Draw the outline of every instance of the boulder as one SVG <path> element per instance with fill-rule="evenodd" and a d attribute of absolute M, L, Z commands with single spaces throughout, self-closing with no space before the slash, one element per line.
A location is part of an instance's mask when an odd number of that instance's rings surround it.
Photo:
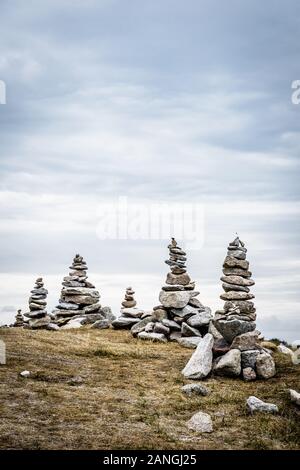
<path fill-rule="evenodd" d="M 159 297 L 160 302 L 161 302 L 164 307 L 169 308 L 181 309 L 187 306 L 188 303 L 190 299 L 190 293 L 186 291 L 171 292 L 161 291 Z"/>
<path fill-rule="evenodd" d="M 238 349 L 241 351 L 246 351 L 250 350 L 261 349 L 258 338 L 259 334 L 258 330 L 254 330 L 237 336 L 233 339 L 233 341 L 231 345 L 231 349 Z"/>
<path fill-rule="evenodd" d="M 191 430 L 203 433 L 210 433 L 213 431 L 213 427 L 211 417 L 208 413 L 198 412 L 188 421 L 187 426 Z"/>
<path fill-rule="evenodd" d="M 243 369 L 250 368 L 254 369 L 255 371 L 257 357 L 259 356 L 260 352 L 259 350 L 250 350 L 248 351 L 242 351 L 241 354 L 241 361 L 242 367 Z"/>
<path fill-rule="evenodd" d="M 134 307 L 130 308 L 123 308 L 121 312 L 123 316 L 127 317 L 138 318 L 138 319 L 141 318 L 141 317 L 144 312 L 144 311 L 138 308 Z"/>
<path fill-rule="evenodd" d="M 255 330 L 256 326 L 257 325 L 253 322 L 235 319 L 233 320 L 214 320 L 214 325 L 224 338 L 230 343 L 231 343 L 236 336 Z"/>
<path fill-rule="evenodd" d="M 117 318 L 111 323 L 114 329 L 123 329 L 130 328 L 134 325 L 140 322 L 140 320 L 135 318 L 121 316 Z"/>
<path fill-rule="evenodd" d="M 214 367 L 214 371 L 217 375 L 234 377 L 241 375 L 241 352 L 237 349 L 232 349 L 224 355 L 217 359 Z"/>
<path fill-rule="evenodd" d="M 276 372 L 275 365 L 274 361 L 271 355 L 265 352 L 261 352 L 257 357 L 256 362 L 256 368 L 257 376 L 260 378 L 264 379 L 268 379 L 274 376 Z"/>
<path fill-rule="evenodd" d="M 190 397 L 190 396 L 194 395 L 207 396 L 209 392 L 207 388 L 203 385 L 199 384 L 185 384 L 181 389 L 183 393 Z"/>
<path fill-rule="evenodd" d="M 146 340 L 150 340 L 156 342 L 167 342 L 167 338 L 162 334 L 158 333 L 148 333 L 144 331 L 141 332 L 136 336 L 140 339 Z"/>
<path fill-rule="evenodd" d="M 207 333 L 204 338 L 200 339 L 199 343 L 195 351 L 188 362 L 184 368 L 182 372 L 185 377 L 191 379 L 200 379 L 204 378 L 211 372 L 212 366 L 212 360 L 213 356 L 212 352 L 213 342 L 213 335 Z"/>
<path fill-rule="evenodd" d="M 276 413 L 278 412 L 278 408 L 275 404 L 267 403 L 261 400 L 254 396 L 250 396 L 246 401 L 248 408 L 251 413 L 258 412 Z"/>

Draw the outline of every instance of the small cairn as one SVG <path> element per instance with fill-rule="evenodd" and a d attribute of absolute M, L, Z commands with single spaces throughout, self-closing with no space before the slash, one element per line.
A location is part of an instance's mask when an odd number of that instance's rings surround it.
<path fill-rule="evenodd" d="M 16 316 L 15 317 L 15 321 L 13 325 L 11 326 L 16 327 L 23 327 L 24 325 L 24 318 L 21 312 L 21 310 L 20 308 L 17 312 Z"/>
<path fill-rule="evenodd" d="M 64 277 L 62 284 L 61 296 L 58 304 L 52 313 L 55 320 L 56 325 L 65 328 L 77 328 L 85 324 L 92 324 L 104 320 L 110 321 L 115 318 L 112 314 L 110 307 L 102 307 L 99 301 L 100 295 L 93 284 L 87 280 L 87 273 L 88 267 L 82 256 L 77 253 L 70 268 L 69 276 Z M 105 322 L 107 328 L 109 322 Z"/>
<path fill-rule="evenodd" d="M 47 307 L 47 298 L 48 290 L 44 288 L 44 284 L 43 280 L 40 276 L 36 281 L 35 286 L 33 290 L 31 290 L 31 295 L 29 299 L 29 312 L 24 314 L 25 317 L 29 319 L 27 326 L 30 328 L 35 329 L 48 328 L 48 326 L 51 322 L 50 318 L 47 314 L 46 305 Z"/>
<path fill-rule="evenodd" d="M 260 332 L 256 330 L 256 311 L 253 300 L 254 296 L 249 289 L 256 283 L 251 279 L 252 274 L 249 270 L 249 263 L 246 258 L 247 250 L 244 243 L 237 237 L 229 244 L 226 258 L 223 264 L 223 275 L 221 279 L 224 293 L 219 297 L 225 301 L 223 309 L 216 311 L 213 323 L 216 328 L 223 337 L 214 341 L 213 351 L 216 358 L 214 364 L 214 372 L 219 375 L 242 376 L 247 381 L 253 380 L 257 377 L 266 379 L 275 376 L 275 365 L 272 357 L 268 351 L 264 350 L 259 341 Z"/>
<path fill-rule="evenodd" d="M 140 321 L 142 317 L 145 313 L 144 311 L 136 307 L 137 303 L 134 297 L 135 292 L 133 291 L 132 287 L 127 287 L 126 290 L 124 299 L 121 304 L 120 316 L 112 322 L 112 326 L 116 329 L 130 329 L 134 325 Z"/>
<path fill-rule="evenodd" d="M 186 270 L 186 254 L 177 244 L 176 240 L 173 237 L 168 247 L 169 251 L 169 259 L 165 261 L 170 268 L 170 272 L 167 274 L 166 283 L 162 288 L 159 297 L 161 304 L 155 307 L 152 312 L 143 315 L 142 320 L 131 328 L 131 333 L 141 339 L 146 339 L 165 342 L 169 340 L 176 341 L 183 346 L 191 348 L 196 348 L 202 336 L 206 334 L 208 330 L 212 316 L 210 308 L 204 306 L 196 297 L 201 293 L 195 290 L 195 283 L 191 279 Z"/>

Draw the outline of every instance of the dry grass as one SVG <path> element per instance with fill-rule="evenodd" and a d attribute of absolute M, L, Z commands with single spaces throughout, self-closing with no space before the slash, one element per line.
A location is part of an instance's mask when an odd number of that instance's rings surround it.
<path fill-rule="evenodd" d="M 288 358 L 278 355 L 278 375 L 267 382 L 246 383 L 240 380 L 211 377 L 204 382 L 211 392 L 207 397 L 186 398 L 179 389 L 186 382 L 180 372 L 192 353 L 176 344 L 154 344 L 133 339 L 128 332 L 108 330 L 90 330 L 86 329 L 55 332 L 14 329 L 1 329 L 0 336 L 7 344 L 7 366 L 0 366 L 0 449 L 300 449 L 299 411 L 289 400 L 287 388 L 299 389 L 299 368 L 291 365 Z M 279 405 L 279 415 L 248 415 L 245 405 L 246 398 L 252 394 Z M 209 412 L 213 417 L 214 433 L 201 435 L 188 430 L 185 423 L 197 411 Z M 27 380 L 20 377 L 19 372 L 26 369 L 32 371 L 32 377 Z M 76 376 L 82 377 L 82 384 L 71 379 Z"/>

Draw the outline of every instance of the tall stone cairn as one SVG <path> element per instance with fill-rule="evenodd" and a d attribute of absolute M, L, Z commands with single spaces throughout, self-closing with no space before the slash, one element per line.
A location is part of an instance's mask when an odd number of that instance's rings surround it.
<path fill-rule="evenodd" d="M 219 297 L 225 301 L 223 309 L 216 311 L 213 323 L 223 338 L 215 340 L 213 351 L 217 358 L 214 365 L 214 370 L 216 374 L 221 375 L 238 376 L 242 374 L 244 379 L 248 381 L 253 380 L 258 376 L 260 378 L 271 378 L 275 373 L 275 365 L 271 355 L 260 346 L 259 338 L 260 332 L 256 330 L 256 310 L 253 300 L 255 296 L 250 292 L 250 288 L 256 283 L 251 279 L 252 274 L 249 270 L 249 263 L 246 258 L 247 254 L 247 250 L 244 243 L 237 237 L 229 244 L 227 254 L 223 264 L 223 275 L 221 278 L 224 293 Z"/>
<path fill-rule="evenodd" d="M 29 328 L 36 329 L 43 328 L 47 328 L 51 320 L 47 313 L 46 306 L 47 308 L 47 298 L 48 290 L 44 288 L 44 284 L 43 280 L 40 276 L 36 281 L 35 286 L 31 291 L 31 295 L 29 299 L 29 312 L 24 314 L 25 317 L 29 318 L 28 324 Z"/>
<path fill-rule="evenodd" d="M 100 295 L 93 284 L 87 280 L 87 273 L 88 267 L 82 256 L 77 253 L 70 268 L 69 276 L 63 278 L 61 294 L 58 304 L 52 313 L 55 319 L 55 323 L 60 326 L 66 325 L 70 320 L 74 320 L 70 326 L 79 328 L 81 324 L 91 324 L 99 320 L 107 319 L 110 320 L 114 318 L 109 307 L 101 307 L 100 301 Z"/>
<path fill-rule="evenodd" d="M 126 290 L 125 297 L 122 303 L 122 307 L 125 308 L 132 308 L 136 306 L 136 302 L 134 298 L 134 296 L 135 292 L 132 289 L 132 287 L 127 287 Z"/>
<path fill-rule="evenodd" d="M 169 259 L 164 262 L 170 267 L 170 271 L 167 275 L 166 282 L 159 295 L 160 305 L 154 307 L 153 312 L 144 316 L 141 322 L 136 324 L 131 328 L 132 334 L 142 339 L 148 339 L 158 341 L 177 341 L 184 346 L 192 348 L 196 348 L 203 334 L 207 333 L 212 316 L 210 308 L 204 306 L 196 297 L 201 293 L 195 290 L 195 283 L 191 281 L 186 269 L 186 254 L 177 244 L 176 240 L 173 237 L 168 247 L 169 251 Z"/>
<path fill-rule="evenodd" d="M 11 326 L 16 327 L 23 327 L 24 325 L 24 318 L 21 312 L 21 310 L 20 308 L 17 312 L 16 316 L 15 317 L 15 321 L 13 325 Z"/>
<path fill-rule="evenodd" d="M 141 321 L 142 316 L 145 314 L 145 311 L 137 307 L 136 308 L 137 303 L 134 297 L 135 292 L 131 287 L 127 287 L 126 290 L 124 299 L 121 304 L 120 315 L 112 322 L 112 326 L 116 329 L 129 329 Z"/>

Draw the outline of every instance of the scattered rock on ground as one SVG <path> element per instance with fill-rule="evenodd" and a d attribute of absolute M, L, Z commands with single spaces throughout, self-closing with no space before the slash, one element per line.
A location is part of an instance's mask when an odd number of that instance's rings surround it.
<path fill-rule="evenodd" d="M 258 412 L 278 413 L 278 407 L 274 404 L 268 403 L 261 400 L 254 396 L 250 396 L 246 401 L 248 408 L 249 409 L 251 413 Z"/>
<path fill-rule="evenodd" d="M 187 426 L 191 430 L 203 433 L 209 433 L 213 431 L 213 428 L 211 416 L 209 414 L 201 412 L 198 412 L 188 421 Z"/>

